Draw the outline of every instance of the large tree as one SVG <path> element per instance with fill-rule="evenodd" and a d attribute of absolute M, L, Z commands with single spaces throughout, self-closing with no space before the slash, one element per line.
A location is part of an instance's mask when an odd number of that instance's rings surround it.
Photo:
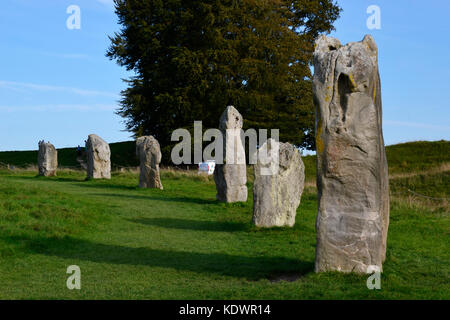
<path fill-rule="evenodd" d="M 321 33 L 327 33 L 333 30 L 333 25 L 341 10 L 333 0 L 115 0 L 116 13 L 123 28 L 112 37 L 107 56 L 134 72 L 135 76 L 127 80 L 129 87 L 122 92 L 121 108 L 117 112 L 125 118 L 127 128 L 137 136 L 148 134 L 154 135 L 164 146 L 169 146 L 172 130 L 179 128 L 192 128 L 194 120 L 202 120 L 204 127 L 217 127 L 220 115 L 228 104 L 234 105 L 243 114 L 245 128 L 280 128 L 280 141 L 287 141 L 309 149 L 314 149 L 314 112 L 310 69 L 315 38 Z"/>

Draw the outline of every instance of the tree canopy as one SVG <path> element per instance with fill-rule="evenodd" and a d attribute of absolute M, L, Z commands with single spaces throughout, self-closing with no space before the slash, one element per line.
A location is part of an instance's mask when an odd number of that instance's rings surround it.
<path fill-rule="evenodd" d="M 115 0 L 115 9 L 122 29 L 110 37 L 111 43 L 106 56 L 135 73 L 128 81 L 128 88 L 122 92 L 121 107 L 117 112 L 125 118 L 126 128 L 137 136 L 152 134 L 165 146 L 170 145 L 171 132 L 178 128 L 192 128 L 194 120 L 202 120 L 204 128 L 217 127 L 220 115 L 227 105 L 234 105 L 244 117 L 244 128 L 280 128 L 280 140 L 310 149 L 314 149 L 314 108 L 312 94 L 311 64 L 315 38 L 321 33 L 329 33 L 341 10 L 333 0 Z"/>

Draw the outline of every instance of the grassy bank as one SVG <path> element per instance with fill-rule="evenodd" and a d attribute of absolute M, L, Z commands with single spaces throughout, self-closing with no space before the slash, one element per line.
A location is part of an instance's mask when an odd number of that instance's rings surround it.
<path fill-rule="evenodd" d="M 365 276 L 333 273 L 315 274 L 313 270 L 315 249 L 315 219 L 317 207 L 316 187 L 307 187 L 303 195 L 294 228 L 258 229 L 251 224 L 252 206 L 251 196 L 247 203 L 231 204 L 218 203 L 215 199 L 215 186 L 212 179 L 187 172 L 165 170 L 161 176 L 165 190 L 144 190 L 137 188 L 138 172 L 115 172 L 110 181 L 85 181 L 85 172 L 66 170 L 58 173 L 58 177 L 48 178 L 36 177 L 34 171 L 4 171 L 0 172 L 0 272 L 2 279 L 0 299 L 249 299 L 449 299 L 449 208 L 444 200 L 427 199 L 400 191 L 413 186 L 424 193 L 431 191 L 434 196 L 448 196 L 449 171 L 440 172 L 439 178 L 422 174 L 391 178 L 391 222 L 381 290 L 372 291 L 367 289 Z M 80 265 L 82 276 L 82 289 L 71 291 L 66 288 L 66 268 L 70 265 Z"/>
<path fill-rule="evenodd" d="M 400 173 L 415 172 L 431 169 L 443 164 L 450 163 L 450 141 L 418 141 L 388 146 L 386 148 L 390 174 Z M 135 142 L 133 141 L 110 143 L 111 155 L 111 160 L 113 168 L 128 167 L 134 167 L 138 166 L 138 161 L 135 155 Z M 37 161 L 37 150 L 35 151 L 12 151 L 0 152 L 0 164 L 6 165 L 7 164 L 21 168 L 36 165 Z M 77 155 L 76 148 L 64 148 L 58 150 L 58 159 L 60 167 L 64 167 L 81 168 L 76 160 Z M 315 179 L 315 168 L 316 156 L 305 156 L 303 160 L 305 164 L 307 179 Z"/>
<path fill-rule="evenodd" d="M 128 142 L 109 143 L 111 151 L 111 161 L 114 168 L 121 167 L 132 167 L 138 166 L 138 161 L 135 154 L 135 141 L 126 141 Z M 25 168 L 31 166 L 35 166 L 37 163 L 38 150 L 32 151 L 8 151 L 0 152 L 0 165 L 11 165 L 20 168 Z M 58 150 L 58 163 L 60 167 L 77 169 L 81 167 L 76 160 L 77 156 L 76 148 L 62 148 Z"/>
<path fill-rule="evenodd" d="M 382 277 L 382 289 L 373 291 L 366 289 L 366 276 L 332 273 L 317 274 L 313 273 L 315 248 L 315 220 L 317 208 L 317 194 L 315 186 L 315 157 L 304 157 L 307 181 L 294 228 L 259 229 L 252 225 L 252 171 L 248 170 L 249 199 L 246 203 L 226 204 L 215 201 L 215 186 L 212 177 L 199 176 L 194 172 L 175 170 L 162 170 L 163 190 L 137 189 L 138 174 L 136 170 L 115 171 L 110 181 L 85 180 L 85 172 L 77 170 L 60 170 L 57 177 L 45 178 L 36 176 L 36 169 L 0 169 L 0 299 L 449 299 L 450 243 L 449 238 L 450 223 L 449 214 L 450 172 L 448 142 L 418 143 L 387 147 L 390 170 L 391 220 L 388 238 L 387 258 Z M 66 269 L 70 265 L 80 265 L 82 276 L 82 290 L 68 290 Z M 126 142 L 121 152 L 113 153 L 113 161 L 120 161 L 121 155 L 134 152 Z M 27 153 L 16 153 L 22 161 L 31 155 Z"/>

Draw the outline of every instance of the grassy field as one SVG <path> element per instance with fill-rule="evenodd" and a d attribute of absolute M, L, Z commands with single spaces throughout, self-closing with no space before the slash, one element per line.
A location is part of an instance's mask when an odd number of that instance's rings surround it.
<path fill-rule="evenodd" d="M 413 152 L 411 148 L 422 147 L 421 143 L 388 147 L 391 178 L 391 223 L 389 229 L 387 256 L 381 281 L 381 290 L 367 290 L 365 276 L 334 273 L 314 274 L 315 236 L 315 219 L 317 207 L 317 196 L 314 184 L 314 157 L 306 157 L 307 181 L 294 228 L 258 229 L 251 224 L 252 208 L 251 191 L 247 203 L 227 204 L 216 202 L 214 181 L 210 178 L 187 172 L 164 170 L 162 174 L 163 190 L 137 189 L 138 173 L 134 171 L 114 172 L 110 181 L 85 181 L 85 173 L 74 170 L 65 170 L 50 178 L 36 177 L 36 171 L 0 169 L 0 299 L 450 299 L 449 273 L 450 269 L 450 225 L 448 200 L 450 188 L 449 142 L 426 143 L 427 152 Z M 82 290 L 68 290 L 66 285 L 68 265 L 77 265 L 81 268 Z M 249 171 L 249 191 L 252 187 L 252 177 Z"/>
<path fill-rule="evenodd" d="M 111 161 L 113 165 L 113 168 L 138 166 L 139 164 L 135 154 L 135 141 L 125 141 L 127 142 L 110 143 L 111 155 Z M 33 150 L 31 151 L 6 151 L 0 152 L 0 164 L 6 165 L 9 164 L 19 168 L 24 168 L 35 165 L 37 164 L 38 150 Z M 58 150 L 58 163 L 61 167 L 77 169 L 77 168 L 81 169 L 80 164 L 76 161 L 77 155 L 76 148 L 62 148 Z"/>

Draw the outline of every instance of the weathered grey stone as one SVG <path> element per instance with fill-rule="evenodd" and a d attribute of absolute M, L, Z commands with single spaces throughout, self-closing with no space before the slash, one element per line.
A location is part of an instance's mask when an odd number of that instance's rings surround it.
<path fill-rule="evenodd" d="M 89 135 L 86 143 L 87 165 L 87 174 L 88 178 L 97 179 L 111 179 L 111 167 L 110 156 L 111 154 L 109 144 L 95 134 Z"/>
<path fill-rule="evenodd" d="M 304 188 L 304 166 L 299 149 L 288 143 L 280 143 L 273 139 L 268 139 L 258 150 L 257 162 L 254 166 L 253 207 L 253 221 L 256 226 L 263 227 L 286 226 L 292 227 L 295 223 L 296 212 L 301 200 L 301 196 Z"/>
<path fill-rule="evenodd" d="M 317 234 L 316 260 L 315 265 L 316 272 L 333 271 L 367 273 L 377 269 L 381 271 L 385 256 L 389 214 L 388 170 L 382 131 L 382 106 L 376 44 L 371 36 L 366 36 L 363 41 L 342 46 L 338 40 L 322 36 L 316 42 L 314 57 L 314 97 L 316 108 L 317 181 L 319 206 L 316 224 Z"/>
<path fill-rule="evenodd" d="M 136 153 L 140 160 L 140 171 L 139 186 L 142 188 L 156 188 L 163 189 L 163 187 L 160 179 L 160 175 L 159 164 L 161 161 L 162 154 L 161 154 L 159 142 L 152 136 L 141 136 L 136 141 Z"/>
<path fill-rule="evenodd" d="M 39 175 L 44 176 L 56 176 L 57 166 L 58 168 L 57 152 L 56 148 L 49 142 L 39 141 L 38 161 L 38 165 Z"/>
<path fill-rule="evenodd" d="M 228 106 L 220 117 L 219 130 L 222 132 L 224 140 L 224 150 L 223 154 L 224 158 L 224 164 L 216 164 L 214 175 L 214 179 L 216 184 L 217 194 L 217 200 L 227 202 L 243 202 L 247 201 L 248 192 L 246 184 L 247 180 L 246 171 L 245 150 L 241 135 L 241 131 L 243 124 L 243 116 L 232 106 Z"/>

